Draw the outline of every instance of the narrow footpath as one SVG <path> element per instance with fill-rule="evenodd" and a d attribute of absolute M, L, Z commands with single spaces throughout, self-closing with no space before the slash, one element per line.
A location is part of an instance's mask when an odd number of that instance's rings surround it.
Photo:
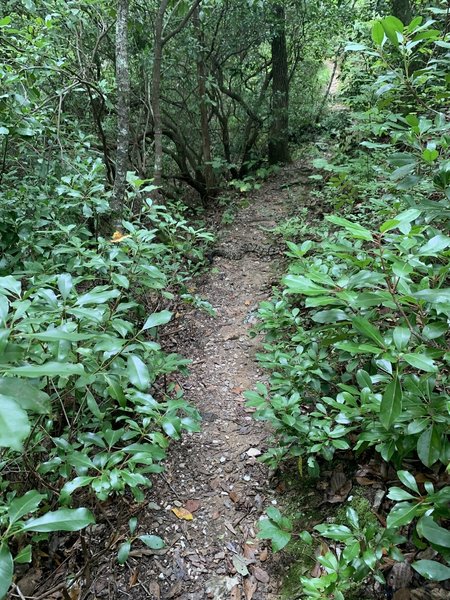
<path fill-rule="evenodd" d="M 264 378 L 254 356 L 261 348 L 261 337 L 249 337 L 249 330 L 255 322 L 258 303 L 270 297 L 272 287 L 281 277 L 284 246 L 274 247 L 274 241 L 264 229 L 273 227 L 285 218 L 290 201 L 301 205 L 310 174 L 303 166 L 293 164 L 269 180 L 261 189 L 250 196 L 248 206 L 240 210 L 234 222 L 223 231 L 215 251 L 211 271 L 197 287 L 196 293 L 211 303 L 218 315 L 211 317 L 201 311 L 193 309 L 181 318 L 180 330 L 176 335 L 181 342 L 176 351 L 192 359 L 191 374 L 182 384 L 186 396 L 199 410 L 203 419 L 201 432 L 184 436 L 183 442 L 173 444 L 164 474 L 155 478 L 154 497 L 146 515 L 140 516 L 140 528 L 147 533 L 158 534 L 166 540 L 168 546 L 159 555 L 137 561 L 133 587 L 129 588 L 130 572 L 123 582 L 124 597 L 136 599 L 227 600 L 270 600 L 278 598 L 279 566 L 275 565 L 266 541 L 256 539 L 256 524 L 267 506 L 278 501 L 268 479 L 268 468 L 256 459 L 267 447 L 269 432 L 265 426 L 253 420 L 242 394 Z M 189 512 L 188 520 L 183 519 L 183 508 Z"/>

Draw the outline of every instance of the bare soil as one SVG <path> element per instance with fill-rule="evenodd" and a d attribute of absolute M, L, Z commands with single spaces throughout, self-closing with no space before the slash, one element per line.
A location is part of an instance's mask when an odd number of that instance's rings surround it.
<path fill-rule="evenodd" d="M 110 565 L 114 571 L 115 590 L 95 589 L 95 597 L 167 600 L 173 598 L 184 600 L 220 599 L 270 600 L 278 597 L 278 571 L 265 542 L 256 538 L 256 525 L 266 506 L 277 503 L 276 494 L 270 484 L 267 467 L 256 459 L 267 447 L 268 429 L 253 420 L 241 394 L 265 378 L 254 357 L 262 342 L 259 337 L 249 337 L 249 331 L 255 322 L 258 303 L 270 297 L 272 286 L 277 282 L 282 271 L 282 257 L 264 256 L 264 247 L 273 246 L 273 239 L 262 229 L 274 227 L 286 214 L 288 199 L 292 197 L 293 188 L 306 183 L 308 174 L 301 165 L 291 165 L 269 181 L 249 198 L 248 206 L 240 210 L 233 224 L 223 231 L 217 247 L 219 256 L 214 257 L 211 272 L 197 283 L 196 293 L 211 303 L 218 315 L 210 317 L 200 310 L 192 310 L 179 317 L 178 351 L 193 360 L 189 377 L 181 383 L 189 400 L 199 409 L 203 419 L 201 432 L 185 436 L 181 443 L 173 444 L 163 477 L 158 477 L 147 509 L 138 516 L 141 533 L 154 533 L 166 539 L 167 547 L 156 556 L 133 556 L 125 567 Z M 178 518 L 172 509 L 185 508 L 193 515 L 192 521 Z M 251 243 L 255 250 L 242 252 Z M 104 586 L 100 577 L 98 584 Z"/>

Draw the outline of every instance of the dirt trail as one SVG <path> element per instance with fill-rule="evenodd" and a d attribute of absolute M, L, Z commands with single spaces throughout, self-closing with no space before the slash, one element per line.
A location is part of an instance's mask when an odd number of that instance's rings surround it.
<path fill-rule="evenodd" d="M 168 542 L 168 549 L 147 561 L 138 560 L 134 587 L 129 588 L 129 575 L 122 588 L 127 594 L 119 597 L 192 600 L 213 599 L 271 600 L 277 597 L 277 580 L 267 543 L 256 538 L 256 524 L 265 507 L 277 501 L 269 484 L 267 467 L 258 462 L 255 455 L 265 450 L 268 431 L 263 425 L 254 422 L 244 403 L 242 393 L 264 377 L 255 360 L 262 339 L 248 337 L 249 329 L 256 319 L 255 314 L 259 302 L 270 297 L 271 287 L 281 274 L 281 257 L 264 256 L 264 248 L 274 243 L 261 228 L 272 227 L 285 217 L 287 201 L 303 191 L 308 175 L 299 165 L 291 165 L 253 194 L 248 207 L 241 209 L 234 223 L 222 233 L 211 272 L 198 285 L 196 292 L 211 303 L 217 312 L 217 317 L 209 317 L 203 312 L 192 310 L 180 319 L 182 331 L 176 335 L 183 340 L 177 350 L 192 359 L 191 375 L 183 383 L 186 395 L 202 414 L 202 432 L 185 436 L 182 442 L 173 444 L 164 476 L 155 481 L 154 497 L 147 514 L 140 517 L 140 524 L 146 532 L 161 535 Z M 193 520 L 187 521 L 177 518 L 171 509 L 178 506 L 193 509 Z"/>

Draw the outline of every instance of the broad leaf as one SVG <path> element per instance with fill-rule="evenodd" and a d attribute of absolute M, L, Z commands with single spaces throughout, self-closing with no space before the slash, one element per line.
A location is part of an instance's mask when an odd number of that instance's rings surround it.
<path fill-rule="evenodd" d="M 2 377 L 0 380 L 0 394 L 7 396 L 15 400 L 18 405 L 27 410 L 29 410 L 39 414 L 47 414 L 50 410 L 50 399 L 48 395 L 25 380 L 17 378 L 10 378 Z"/>
<path fill-rule="evenodd" d="M 413 475 L 407 471 L 401 470 L 397 472 L 397 475 L 399 479 L 405 486 L 414 491 L 418 494 L 420 494 L 419 489 L 417 485 L 417 483 Z"/>
<path fill-rule="evenodd" d="M 149 386 L 150 382 L 150 378 L 148 369 L 144 362 L 136 355 L 129 355 L 127 362 L 127 371 L 130 381 L 134 386 L 143 391 L 147 390 Z"/>
<path fill-rule="evenodd" d="M 164 548 L 165 544 L 164 540 L 158 536 L 154 535 L 142 535 L 138 537 L 145 545 L 152 549 L 158 550 Z"/>
<path fill-rule="evenodd" d="M 23 531 L 43 532 L 64 531 L 77 531 L 95 523 L 95 520 L 91 512 L 85 508 L 80 508 L 76 509 L 62 509 L 47 513 L 41 517 L 29 520 L 24 524 Z"/>
<path fill-rule="evenodd" d="M 0 394 L 0 446 L 12 449 L 18 451 L 22 451 L 22 442 L 30 434 L 30 423 L 26 412 L 10 397 Z"/>
<path fill-rule="evenodd" d="M 417 452 L 419 457 L 423 464 L 429 467 L 433 465 L 439 459 L 441 451 L 441 437 L 435 426 L 432 425 L 421 434 L 417 442 Z"/>
<path fill-rule="evenodd" d="M 272 543 L 272 548 L 275 553 L 285 547 L 291 538 L 291 533 L 283 530 L 275 523 L 269 519 L 260 519 L 259 524 L 259 528 L 257 536 L 262 539 L 270 539 Z"/>
<path fill-rule="evenodd" d="M 398 34 L 401 34 L 403 30 L 403 23 L 397 18 L 393 16 L 388 16 L 382 20 L 382 26 L 386 35 L 391 42 L 395 47 L 399 47 L 399 38 Z"/>
<path fill-rule="evenodd" d="M 169 322 L 172 317 L 172 312 L 165 310 L 160 312 L 154 313 L 148 317 L 144 324 L 142 328 L 143 331 L 152 328 L 160 326 L 165 324 Z"/>
<path fill-rule="evenodd" d="M 417 354 L 407 353 L 403 355 L 404 360 L 414 367 L 420 370 L 428 372 L 435 372 L 438 370 L 432 358 L 429 357 L 424 354 Z"/>
<path fill-rule="evenodd" d="M 104 287 L 98 287 L 85 294 L 79 297 L 76 302 L 76 306 L 83 306 L 93 304 L 104 304 L 111 300 L 120 296 L 120 291 L 113 289 L 104 289 Z"/>
<path fill-rule="evenodd" d="M 430 560 L 420 560 L 415 562 L 411 565 L 416 571 L 426 579 L 434 581 L 446 581 L 450 579 L 450 567 L 444 565 L 436 561 Z"/>
<path fill-rule="evenodd" d="M 123 542 L 119 548 L 117 558 L 119 564 L 124 564 L 127 560 L 128 559 L 131 548 L 131 543 L 129 541 Z"/>
<path fill-rule="evenodd" d="M 334 524 L 321 524 L 314 527 L 315 530 L 319 532 L 323 536 L 334 540 L 341 541 L 345 541 L 350 539 L 354 537 L 353 533 L 347 526 Z"/>
<path fill-rule="evenodd" d="M 368 241 L 373 241 L 372 233 L 367 229 L 355 222 L 350 221 L 344 218 L 333 215 L 325 217 L 327 220 L 346 229 L 350 233 L 352 237 L 356 239 L 360 239 Z"/>
<path fill-rule="evenodd" d="M 403 396 L 400 382 L 397 376 L 386 386 L 382 399 L 379 416 L 381 423 L 388 431 L 400 415 L 402 411 L 402 398 Z"/>
<path fill-rule="evenodd" d="M 13 560 L 12 556 L 7 545 L 4 542 L 0 547 L 0 600 L 4 600 L 5 599 L 9 589 L 12 582 L 14 569 Z"/>
<path fill-rule="evenodd" d="M 395 505 L 387 517 L 387 528 L 397 528 L 409 524 L 413 521 L 417 514 L 420 510 L 420 506 L 407 502 L 402 502 Z"/>
<path fill-rule="evenodd" d="M 55 377 L 59 376 L 64 377 L 68 377 L 74 375 L 82 375 L 84 372 L 84 366 L 79 363 L 49 362 L 41 365 L 28 365 L 9 369 L 9 373 L 20 376 L 34 378 L 47 376 L 48 377 Z"/>
<path fill-rule="evenodd" d="M 354 317 L 352 320 L 352 324 L 355 330 L 364 336 L 370 339 L 383 348 L 385 345 L 384 340 L 379 330 L 366 319 L 362 317 Z"/>
<path fill-rule="evenodd" d="M 403 350 L 407 346 L 411 336 L 411 331 L 406 327 L 399 326 L 394 328 L 393 333 L 393 340 L 397 350 Z"/>
<path fill-rule="evenodd" d="M 417 530 L 419 534 L 433 544 L 447 548 L 450 548 L 450 531 L 438 525 L 431 516 L 425 515 L 417 522 Z"/>
<path fill-rule="evenodd" d="M 384 31 L 384 29 L 380 21 L 378 21 L 373 24 L 371 35 L 372 35 L 372 39 L 376 45 L 381 45 L 383 41 L 385 36 Z"/>
<path fill-rule="evenodd" d="M 36 490 L 30 490 L 20 497 L 12 499 L 8 509 L 8 517 L 11 524 L 17 521 L 27 514 L 35 511 L 41 502 L 46 496 L 37 492 Z"/>

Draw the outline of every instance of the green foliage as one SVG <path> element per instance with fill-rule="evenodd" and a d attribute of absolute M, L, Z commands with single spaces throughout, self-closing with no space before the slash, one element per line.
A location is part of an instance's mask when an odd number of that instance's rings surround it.
<path fill-rule="evenodd" d="M 258 537 L 262 539 L 271 539 L 272 549 L 275 553 L 276 552 L 282 549 L 290 542 L 293 525 L 289 518 L 282 515 L 278 508 L 271 506 L 266 511 L 267 517 L 263 517 L 259 522 L 259 526 Z"/>
<path fill-rule="evenodd" d="M 121 544 L 118 550 L 117 557 L 118 563 L 122 565 L 127 561 L 133 542 L 139 540 L 144 543 L 144 545 L 153 550 L 159 550 L 165 547 L 164 540 L 158 536 L 154 535 L 135 535 L 138 522 L 137 518 L 131 518 L 128 523 L 130 535 L 126 541 Z"/>
<path fill-rule="evenodd" d="M 449 65 L 446 36 L 435 22 L 416 19 L 406 28 L 392 16 L 373 25 L 372 36 L 378 51 L 359 43 L 350 45 L 347 50 L 364 54 L 376 65 L 378 106 L 368 110 L 374 120 L 360 117 L 365 133 L 372 138 L 361 143 L 362 151 L 343 143 L 337 165 L 321 159 L 314 162 L 324 175 L 312 177 L 326 183 L 321 196 L 333 210 L 344 208 L 346 215 L 327 215 L 328 229 L 320 242 L 304 239 L 305 233 L 288 243 L 290 263 L 277 298 L 261 303 L 259 330 L 266 334 L 264 352 L 258 356 L 262 365 L 271 371 L 269 386 L 258 385 L 256 390 L 245 393 L 250 406 L 255 407 L 254 418 L 270 422 L 277 442 L 262 458 L 274 466 L 281 460 L 296 456 L 312 475 L 318 475 L 323 461 L 332 461 L 340 452 L 375 453 L 398 470 L 398 478 L 404 487 L 392 486 L 387 497 L 393 502 L 385 529 L 370 524 L 361 528 L 355 511 L 347 511 L 347 524 L 323 524 L 315 527 L 316 534 L 339 542 L 340 552 L 328 551 L 318 559 L 326 573 L 321 578 L 302 578 L 304 594 L 313 598 L 344 598 L 353 582 L 361 581 L 369 574 L 384 582 L 380 568 L 385 551 L 395 560 L 403 560 L 396 546 L 407 541 L 401 534 L 405 526 L 415 528 L 413 540 L 421 550 L 429 543 L 440 557 L 434 561 L 416 561 L 413 566 L 422 576 L 439 581 L 448 577 L 448 503 L 450 488 L 444 485 L 437 489 L 428 481 L 420 490 L 413 474 L 405 470 L 405 461 L 421 462 L 421 469 L 443 472 L 450 462 L 449 428 L 450 424 L 448 325 L 450 314 L 448 211 L 449 181 L 446 175 L 450 158 L 447 134 L 449 123 L 441 109 L 448 96 L 446 71 Z"/>

